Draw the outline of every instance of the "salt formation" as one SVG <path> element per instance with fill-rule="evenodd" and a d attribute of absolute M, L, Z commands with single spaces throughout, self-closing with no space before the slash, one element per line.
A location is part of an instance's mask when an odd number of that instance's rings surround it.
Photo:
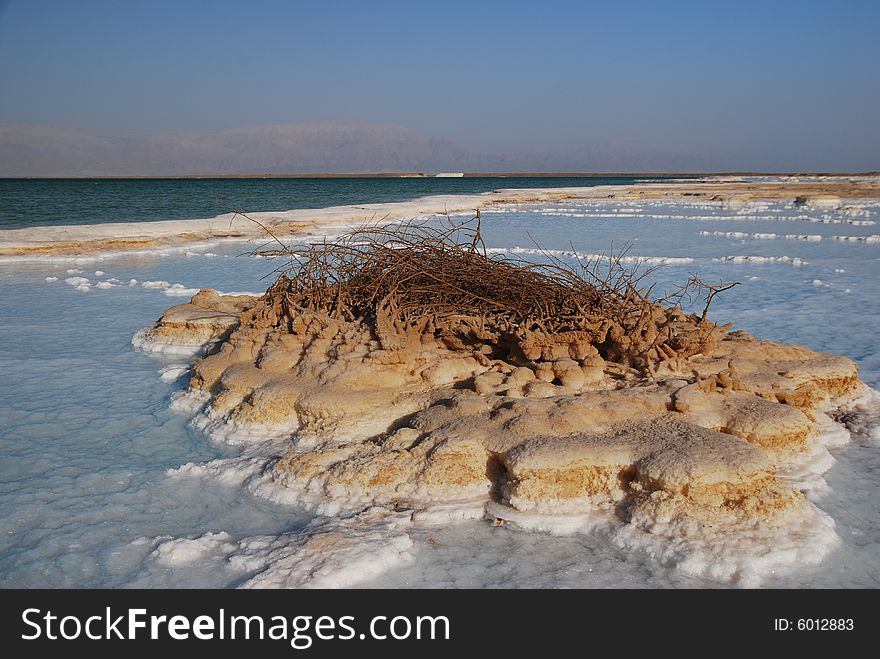
<path fill-rule="evenodd" d="M 602 514 L 619 525 L 618 544 L 633 548 L 637 535 L 676 553 L 699 574 L 730 577 L 734 570 L 694 560 L 694 547 L 729 547 L 734 562 L 738 548 L 719 537 L 762 536 L 769 557 L 782 529 L 801 527 L 798 543 L 789 538 L 778 561 L 819 561 L 833 544 L 833 522 L 803 496 L 811 466 L 822 464 L 826 412 L 845 406 L 863 392 L 856 364 L 847 358 L 757 339 L 706 319 L 712 296 L 724 289 L 692 278 L 673 300 L 655 301 L 618 262 L 584 264 L 578 271 L 557 260 L 543 266 L 486 255 L 476 225 L 443 229 L 415 224 L 356 232 L 333 243 L 278 250 L 292 265 L 262 297 L 224 297 L 206 289 L 165 313 L 155 327 L 137 334 L 136 345 L 173 352 L 175 346 L 209 351 L 194 364 L 188 395 L 204 403 L 200 425 L 284 440 L 282 453 L 266 463 L 265 475 L 300 502 L 333 502 L 334 510 L 355 512 L 371 507 L 413 512 L 413 518 L 442 506 L 483 507 L 495 522 L 544 528 L 548 519 L 573 529 L 571 521 Z M 707 299 L 703 314 L 686 314 L 677 304 L 683 296 L 696 294 Z M 765 556 L 769 570 L 778 565 Z"/>
<path fill-rule="evenodd" d="M 173 354 L 201 354 L 222 340 L 228 338 L 233 329 L 237 327 L 241 313 L 255 304 L 254 296 L 244 295 L 222 296 L 214 290 L 203 289 L 193 296 L 190 303 L 177 305 L 167 310 L 157 325 L 137 333 L 133 339 L 133 344 L 144 351 Z"/>
<path fill-rule="evenodd" d="M 835 209 L 841 206 L 841 198 L 835 195 L 823 194 L 817 194 L 813 195 L 796 196 L 795 203 L 817 209 Z"/>

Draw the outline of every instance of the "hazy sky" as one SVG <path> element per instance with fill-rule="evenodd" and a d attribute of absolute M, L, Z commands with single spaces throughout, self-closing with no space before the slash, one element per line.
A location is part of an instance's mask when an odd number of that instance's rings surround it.
<path fill-rule="evenodd" d="M 648 144 L 702 154 L 722 166 L 777 168 L 786 163 L 800 169 L 880 169 L 880 3 L 876 0 L 689 2 L 536 2 L 420 1 L 296 2 L 98 1 L 0 0 L 0 122 L 53 125 L 89 131 L 216 131 L 235 127 L 337 120 L 398 125 L 481 152 L 555 152 L 596 143 Z"/>

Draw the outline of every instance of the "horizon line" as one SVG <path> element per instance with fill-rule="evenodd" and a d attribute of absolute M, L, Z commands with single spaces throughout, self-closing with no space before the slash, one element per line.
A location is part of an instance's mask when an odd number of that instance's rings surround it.
<path fill-rule="evenodd" d="M 165 180 L 202 179 L 323 179 L 368 178 L 565 178 L 660 177 L 750 176 L 810 176 L 817 177 L 840 176 L 865 177 L 880 176 L 880 171 L 777 171 L 746 170 L 742 171 L 693 171 L 687 172 L 665 171 L 567 172 L 563 171 L 547 172 L 502 172 L 492 171 L 454 172 L 462 176 L 452 177 L 440 177 L 436 175 L 450 172 L 315 172 L 295 173 L 175 174 L 123 175 L 22 175 L 0 176 L 0 180 Z"/>

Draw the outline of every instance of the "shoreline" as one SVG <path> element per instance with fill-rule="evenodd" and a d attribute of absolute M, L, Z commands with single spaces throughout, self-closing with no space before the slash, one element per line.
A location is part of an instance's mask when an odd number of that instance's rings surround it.
<path fill-rule="evenodd" d="M 646 183 L 583 187 L 533 188 L 510 188 L 475 194 L 434 195 L 398 202 L 334 206 L 316 209 L 247 212 L 279 238 L 302 235 L 321 226 L 348 225 L 378 220 L 397 220 L 420 216 L 469 212 L 504 203 L 521 203 L 605 200 L 658 200 L 712 202 L 774 200 L 822 200 L 831 207 L 852 200 L 880 200 L 880 178 L 870 177 L 857 181 L 823 180 L 817 176 L 806 179 L 752 182 L 703 179 L 685 182 Z M 0 230 L 0 260 L 42 258 L 47 256 L 80 257 L 109 252 L 128 252 L 174 248 L 216 240 L 245 241 L 267 237 L 261 226 L 233 213 L 225 213 L 212 218 L 50 226 Z"/>

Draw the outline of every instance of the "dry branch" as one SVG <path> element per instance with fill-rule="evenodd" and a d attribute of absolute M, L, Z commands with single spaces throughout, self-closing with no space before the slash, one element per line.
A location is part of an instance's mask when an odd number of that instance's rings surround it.
<path fill-rule="evenodd" d="M 385 349 L 411 348 L 434 342 L 453 350 L 480 352 L 484 357 L 520 363 L 567 358 L 582 360 L 597 352 L 606 360 L 637 369 L 645 375 L 653 376 L 661 364 L 677 369 L 689 357 L 709 349 L 726 334 L 728 326 L 721 327 L 705 319 L 715 295 L 737 284 L 708 285 L 693 275 L 678 292 L 659 301 L 651 300 L 652 290 L 640 284 L 653 270 L 626 269 L 623 264 L 624 250 L 616 256 L 569 264 L 543 251 L 546 263 L 537 263 L 486 253 L 479 216 L 468 222 L 415 220 L 400 224 L 370 224 L 334 239 L 306 245 L 285 245 L 267 230 L 278 248 L 257 250 L 258 255 L 288 257 L 275 283 L 267 292 L 291 327 L 304 311 L 324 314 L 342 320 L 367 322 Z M 683 298 L 706 297 L 703 315 L 685 314 L 678 305 Z"/>

